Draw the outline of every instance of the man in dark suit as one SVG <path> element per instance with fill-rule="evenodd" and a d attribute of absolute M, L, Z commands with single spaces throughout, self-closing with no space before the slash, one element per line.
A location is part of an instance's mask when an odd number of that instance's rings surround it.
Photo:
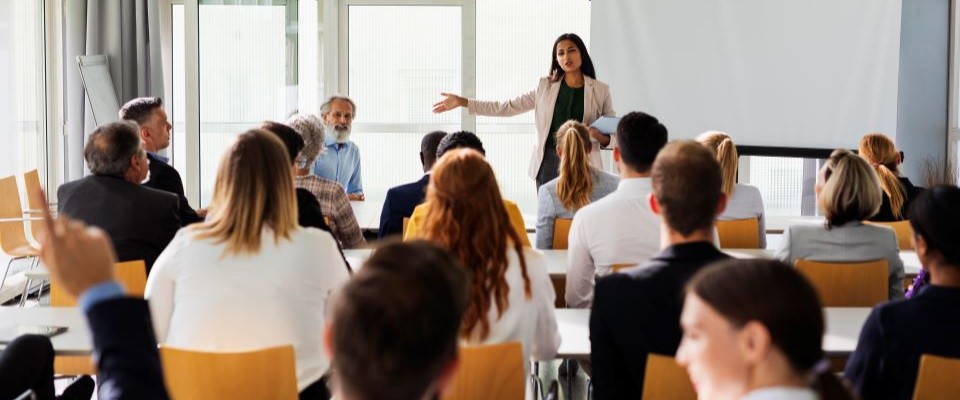
<path fill-rule="evenodd" d="M 650 352 L 674 357 L 682 336 L 680 324 L 684 287 L 691 277 L 708 264 L 728 257 L 713 245 L 714 222 L 726 205 L 726 199 L 721 190 L 721 170 L 714 156 L 706 147 L 691 141 L 670 143 L 660 151 L 652 167 L 653 194 L 649 200 L 651 208 L 661 218 L 661 251 L 643 264 L 620 273 L 597 279 L 590 323 L 592 378 L 595 399 L 641 398 L 647 356 Z"/>
<path fill-rule="evenodd" d="M 438 145 L 447 133 L 440 131 L 433 131 L 424 136 L 421 142 L 420 160 L 424 171 L 423 177 L 417 181 L 388 189 L 381 214 L 378 236 L 381 239 L 391 235 L 402 234 L 403 224 L 403 219 L 411 216 L 415 207 L 424 201 L 425 193 L 430 177 L 429 172 L 436 161 Z"/>
<path fill-rule="evenodd" d="M 183 226 L 202 221 L 206 214 L 206 209 L 195 210 L 191 207 L 184 194 L 184 190 L 181 178 L 177 170 L 168 164 L 170 159 L 161 155 L 158 152 L 169 147 L 171 125 L 168 120 L 161 97 L 144 97 L 134 99 L 126 103 L 119 111 L 119 118 L 135 122 L 139 125 L 139 133 L 149 161 L 149 178 L 143 185 L 176 194 L 179 198 L 180 220 Z"/>
<path fill-rule="evenodd" d="M 178 206 L 179 202 L 175 194 L 139 185 L 147 177 L 148 163 L 137 129 L 137 125 L 131 122 L 115 122 L 98 127 L 89 138 L 84 150 L 84 156 L 92 175 L 81 179 L 63 184 L 58 191 L 60 212 L 67 216 L 101 228 L 109 234 L 120 261 L 144 260 L 148 272 L 159 255 L 169 243 L 180 227 Z"/>
<path fill-rule="evenodd" d="M 142 299 L 125 297 L 122 287 L 113 278 L 112 264 L 116 261 L 110 242 L 104 232 L 96 228 L 90 229 L 65 217 L 52 220 L 49 214 L 44 214 L 45 228 L 48 233 L 40 238 L 41 249 L 40 258 L 65 291 L 78 298 L 80 307 L 86 315 L 94 346 L 94 359 L 97 363 L 98 398 L 104 400 L 133 399 L 160 400 L 169 398 L 164 383 L 160 360 L 147 302 Z"/>

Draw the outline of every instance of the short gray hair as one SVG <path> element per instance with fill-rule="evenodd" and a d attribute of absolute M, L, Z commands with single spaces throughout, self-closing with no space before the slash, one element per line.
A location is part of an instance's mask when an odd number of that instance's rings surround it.
<path fill-rule="evenodd" d="M 326 101 L 321 105 L 320 110 L 320 114 L 322 117 L 327 115 L 330 111 L 331 106 L 334 101 L 340 100 L 345 101 L 350 104 L 352 111 L 354 119 L 357 114 L 357 108 L 353 100 L 348 97 L 339 95 L 334 95 L 329 97 L 328 97 Z"/>
<path fill-rule="evenodd" d="M 310 162 L 314 161 L 324 149 L 325 136 L 324 127 L 321 119 L 315 114 L 298 113 L 291 116 L 286 123 L 301 135 L 304 141 L 304 146 L 296 162 L 303 160 Z"/>
<path fill-rule="evenodd" d="M 139 128 L 137 124 L 129 121 L 121 121 L 106 124 L 99 127 L 91 134 L 84 149 L 84 157 L 91 172 L 95 175 L 122 176 L 128 171 L 131 165 L 130 161 L 133 156 L 140 154 L 143 150 L 141 139 L 139 133 Z"/>

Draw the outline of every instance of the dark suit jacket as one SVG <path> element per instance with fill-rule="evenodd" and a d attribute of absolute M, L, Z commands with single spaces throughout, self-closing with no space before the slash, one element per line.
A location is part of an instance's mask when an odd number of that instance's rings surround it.
<path fill-rule="evenodd" d="M 180 221 L 183 226 L 202 221 L 195 211 L 190 205 L 184 194 L 184 190 L 181 178 L 176 169 L 152 154 L 148 153 L 150 177 L 148 181 L 142 185 L 176 194 L 179 199 Z"/>
<path fill-rule="evenodd" d="M 893 214 L 889 196 L 884 191 L 882 194 L 882 202 L 878 213 L 868 220 L 878 222 L 889 222 L 907 219 L 907 213 L 912 200 L 925 190 L 924 188 L 915 186 L 911 183 L 909 179 L 904 177 L 899 177 L 898 179 L 905 189 L 905 200 L 903 204 L 900 219 L 895 218 Z"/>
<path fill-rule="evenodd" d="M 92 175 L 81 179 L 63 184 L 58 190 L 59 208 L 61 213 L 102 229 L 107 232 L 113 244 L 119 261 L 145 260 L 148 273 L 157 257 L 163 251 L 180 228 L 177 196 L 171 193 L 128 182 L 121 177 Z"/>
<path fill-rule="evenodd" d="M 394 187 L 388 190 L 382 210 L 378 238 L 383 238 L 390 235 L 398 234 L 402 234 L 403 219 L 411 216 L 415 207 L 423 202 L 425 197 L 425 192 L 430 178 L 430 174 L 425 174 L 420 180 L 400 186 Z"/>
<path fill-rule="evenodd" d="M 164 383 L 160 360 L 147 302 L 141 299 L 129 298 L 118 298 L 104 301 L 93 306 L 86 314 L 88 324 L 91 330 L 98 370 L 97 379 L 99 387 L 98 398 L 104 400 L 127 399 L 169 399 Z"/>
<path fill-rule="evenodd" d="M 590 321 L 591 356 L 593 372 L 594 399 L 639 399 L 641 396 L 648 352 L 673 356 L 677 351 L 682 335 L 679 321 L 683 303 L 685 285 L 693 275 L 707 265 L 728 257 L 709 242 L 697 242 L 672 246 L 662 250 L 646 262 L 632 269 L 597 279 Z"/>
<path fill-rule="evenodd" d="M 891 302 L 876 307 L 865 322 L 855 351 L 849 359 L 844 374 L 864 400 L 879 399 L 912 399 L 921 354 L 930 354 L 960 359 L 960 290 L 931 285 L 923 288 L 913 298 Z"/>

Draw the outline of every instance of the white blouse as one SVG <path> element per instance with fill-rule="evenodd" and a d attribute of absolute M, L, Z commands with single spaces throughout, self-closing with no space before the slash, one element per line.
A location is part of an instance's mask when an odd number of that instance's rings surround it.
<path fill-rule="evenodd" d="M 259 254 L 222 257 L 225 246 L 210 239 L 197 240 L 194 233 L 182 228 L 157 260 L 147 282 L 145 296 L 149 302 L 158 342 L 171 346 L 204 351 L 236 352 L 290 344 L 294 346 L 299 391 L 317 381 L 328 369 L 330 363 L 321 344 L 327 304 L 333 292 L 348 280 L 349 272 L 330 233 L 312 228 L 301 228 L 294 232 L 289 240 L 274 241 L 272 231 L 264 229 Z"/>
<path fill-rule="evenodd" d="M 531 289 L 531 296 L 528 300 L 525 295 L 521 270 L 517 253 L 508 249 L 508 265 L 505 276 L 509 289 L 507 307 L 499 317 L 495 302 L 492 302 L 487 318 L 490 323 L 489 336 L 483 341 L 468 340 L 468 344 L 494 344 L 518 341 L 522 344 L 524 359 L 545 360 L 553 359 L 557 352 L 561 340 L 554 310 L 555 292 L 547 271 L 545 258 L 539 251 L 524 247 L 523 252 L 525 258 Z"/>

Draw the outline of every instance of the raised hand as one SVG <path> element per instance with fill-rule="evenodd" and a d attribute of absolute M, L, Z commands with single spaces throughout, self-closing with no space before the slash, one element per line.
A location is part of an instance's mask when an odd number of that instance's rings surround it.
<path fill-rule="evenodd" d="M 53 278 L 59 282 L 67 292 L 76 297 L 91 287 L 113 279 L 113 265 L 116 259 L 112 245 L 105 232 L 95 227 L 87 227 L 81 222 L 73 220 L 61 214 L 55 220 L 50 215 L 45 195 L 42 190 L 38 189 L 43 200 L 43 212 L 44 228 L 39 235 L 40 251 L 40 259 L 48 268 Z"/>
<path fill-rule="evenodd" d="M 452 110 L 467 105 L 467 99 L 463 97 L 454 94 L 448 93 L 440 93 L 444 98 L 442 101 L 438 102 L 433 105 L 433 113 L 440 113 Z"/>

